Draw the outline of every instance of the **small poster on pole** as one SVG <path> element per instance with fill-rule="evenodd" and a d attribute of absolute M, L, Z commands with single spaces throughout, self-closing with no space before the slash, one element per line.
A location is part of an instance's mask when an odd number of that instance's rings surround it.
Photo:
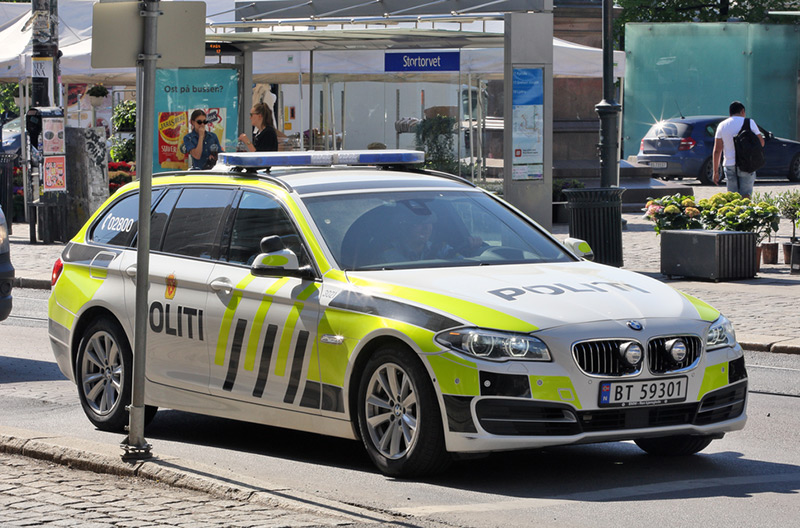
<path fill-rule="evenodd" d="M 43 118 L 43 146 L 44 154 L 64 154 L 65 150 L 64 131 L 64 120 L 61 118 Z"/>
<path fill-rule="evenodd" d="M 43 166 L 43 192 L 66 191 L 66 163 L 65 156 L 48 156 L 44 157 Z"/>

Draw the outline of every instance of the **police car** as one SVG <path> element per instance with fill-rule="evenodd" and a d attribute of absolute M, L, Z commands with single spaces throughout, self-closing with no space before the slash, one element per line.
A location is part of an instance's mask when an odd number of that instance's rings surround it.
<path fill-rule="evenodd" d="M 746 423 L 747 379 L 743 356 L 730 322 L 713 307 L 646 276 L 590 262 L 587 243 L 569 238 L 562 244 L 511 205 L 457 177 L 413 168 L 424 160 L 420 151 L 224 153 L 215 170 L 164 174 L 153 178 L 146 376 L 147 419 L 163 407 L 361 440 L 378 468 L 387 475 L 412 476 L 443 470 L 453 455 L 632 439 L 648 453 L 687 456 Z M 129 419 L 125 407 L 130 402 L 136 271 L 138 187 L 135 182 L 117 191 L 70 241 L 54 268 L 49 310 L 51 343 L 61 371 L 77 384 L 81 403 L 90 421 L 102 430 L 121 431 Z"/>

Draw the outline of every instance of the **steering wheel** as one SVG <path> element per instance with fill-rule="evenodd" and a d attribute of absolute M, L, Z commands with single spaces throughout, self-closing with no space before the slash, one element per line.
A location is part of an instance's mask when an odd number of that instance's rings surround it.
<path fill-rule="evenodd" d="M 507 246 L 492 246 L 490 245 L 481 249 L 480 256 L 486 255 L 495 257 L 499 259 L 519 259 L 524 255 L 520 249 Z"/>

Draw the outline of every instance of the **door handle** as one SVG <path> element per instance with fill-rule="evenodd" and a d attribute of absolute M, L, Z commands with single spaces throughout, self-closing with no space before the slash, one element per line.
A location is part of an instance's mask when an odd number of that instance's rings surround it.
<path fill-rule="evenodd" d="M 137 267 L 136 265 L 132 265 L 127 268 L 126 269 L 125 271 L 128 276 L 132 278 L 135 278 L 137 274 Z"/>
<path fill-rule="evenodd" d="M 209 285 L 211 289 L 217 292 L 221 292 L 227 295 L 231 293 L 233 286 L 229 279 L 223 277 L 212 280 Z"/>

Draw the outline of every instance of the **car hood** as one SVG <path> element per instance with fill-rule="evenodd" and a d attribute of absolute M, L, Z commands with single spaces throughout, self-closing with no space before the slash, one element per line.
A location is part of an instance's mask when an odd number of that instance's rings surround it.
<path fill-rule="evenodd" d="M 511 265 L 347 273 L 358 293 L 368 296 L 389 296 L 419 305 L 464 324 L 517 331 L 533 331 L 573 324 L 610 320 L 624 320 L 654 318 L 684 318 L 712 321 L 720 314 L 704 303 L 685 295 L 654 279 L 635 273 L 589 262 Z"/>

